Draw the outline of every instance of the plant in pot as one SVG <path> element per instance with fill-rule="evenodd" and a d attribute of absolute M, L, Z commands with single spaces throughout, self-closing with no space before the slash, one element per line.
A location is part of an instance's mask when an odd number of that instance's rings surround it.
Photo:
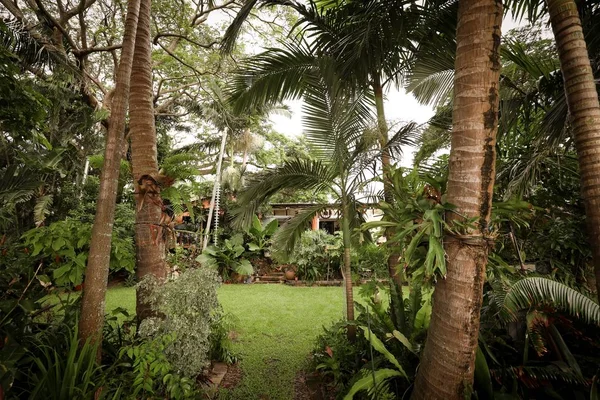
<path fill-rule="evenodd" d="M 203 266 L 216 268 L 224 281 L 233 280 L 242 282 L 245 276 L 252 275 L 254 271 L 250 262 L 241 257 L 245 250 L 243 243 L 243 238 L 242 234 L 236 234 L 229 239 L 225 239 L 221 247 L 210 246 L 205 249 L 202 254 L 198 256 L 196 260 Z"/>

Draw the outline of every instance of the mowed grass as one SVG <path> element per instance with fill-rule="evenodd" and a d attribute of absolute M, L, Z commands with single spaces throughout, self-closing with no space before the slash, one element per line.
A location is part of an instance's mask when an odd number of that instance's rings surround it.
<path fill-rule="evenodd" d="M 235 388 L 220 391 L 220 399 L 229 400 L 245 399 L 291 400 L 294 396 L 294 382 L 297 372 L 303 368 L 318 335 L 322 332 L 323 326 L 328 326 L 343 318 L 345 306 L 343 289 L 339 287 L 293 287 L 282 285 L 223 285 L 218 292 L 219 299 L 225 312 L 232 315 L 236 323 L 237 338 L 235 344 L 235 350 L 240 357 L 240 366 L 243 372 L 243 378 Z M 109 289 L 106 302 L 106 312 L 118 307 L 123 307 L 135 313 L 135 292 L 133 288 L 118 287 Z"/>

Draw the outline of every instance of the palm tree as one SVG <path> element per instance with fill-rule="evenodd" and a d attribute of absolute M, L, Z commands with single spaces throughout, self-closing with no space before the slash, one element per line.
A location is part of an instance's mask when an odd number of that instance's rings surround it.
<path fill-rule="evenodd" d="M 478 340 L 480 312 L 489 246 L 488 230 L 495 173 L 495 143 L 498 119 L 500 60 L 499 56 L 500 30 L 502 19 L 502 3 L 494 0 L 461 0 L 459 4 L 454 89 L 453 127 L 447 195 L 447 202 L 454 205 L 455 209 L 447 215 L 447 222 L 455 224 L 458 234 L 446 234 L 444 239 L 447 258 L 447 276 L 437 282 L 434 294 L 431 322 L 420 367 L 417 374 L 413 399 L 461 399 L 467 396 L 473 381 L 475 356 Z M 475 220 L 474 225 L 467 221 Z"/>
<path fill-rule="evenodd" d="M 109 268 L 111 242 L 119 173 L 127 107 L 129 97 L 130 81 L 140 0 L 129 0 L 127 12 L 121 57 L 116 77 L 115 88 L 109 127 L 106 137 L 105 160 L 101 173 L 99 193 L 96 207 L 97 209 L 92 230 L 90 248 L 85 278 L 79 325 L 79 337 L 84 341 L 89 338 L 99 343 L 101 342 L 104 319 L 104 308 Z M 100 357 L 100 348 L 97 356 Z"/>
<path fill-rule="evenodd" d="M 564 82 L 565 91 L 576 148 L 578 155 L 582 195 L 585 205 L 588 230 L 588 236 L 592 251 L 598 296 L 600 296 L 600 190 L 597 183 L 600 179 L 600 105 L 595 81 L 576 3 L 572 0 L 547 0 L 548 9 L 551 23 L 556 41 Z"/>
<path fill-rule="evenodd" d="M 159 282 L 167 278 L 167 270 L 165 264 L 165 243 L 164 234 L 168 221 L 163 220 L 162 200 L 160 195 L 161 185 L 157 157 L 157 145 L 153 101 L 151 43 L 150 34 L 151 0 L 141 0 L 134 55 L 134 62 L 131 77 L 130 116 L 131 159 L 133 180 L 136 196 L 136 222 L 135 229 L 137 269 L 136 273 L 139 281 L 151 275 Z M 142 289 L 137 289 L 136 310 L 139 322 L 153 314 L 149 304 L 145 299 L 146 295 Z"/>
<path fill-rule="evenodd" d="M 366 130 L 374 121 L 370 108 L 370 103 L 364 92 L 349 94 L 341 90 L 343 83 L 334 75 L 327 73 L 327 66 L 323 63 L 321 73 L 315 73 L 305 76 L 306 82 L 304 89 L 304 121 L 305 133 L 315 152 L 316 160 L 293 159 L 286 162 L 280 167 L 266 171 L 253 178 L 238 197 L 238 208 L 234 211 L 235 221 L 238 225 L 249 225 L 259 206 L 275 193 L 285 189 L 300 189 L 316 190 L 328 188 L 337 194 L 342 220 L 342 227 L 344 251 L 343 275 L 345 279 L 347 320 L 354 320 L 354 311 L 351 272 L 350 250 L 352 246 L 352 227 L 358 227 L 362 219 L 358 209 L 357 194 L 366 180 L 365 168 L 373 162 L 374 142 L 371 135 L 365 135 Z M 296 241 L 316 214 L 330 207 L 328 204 L 317 204 L 299 214 L 283 226 L 274 237 L 275 250 L 288 255 L 293 249 Z M 348 336 L 350 340 L 355 340 L 355 326 L 349 325 Z"/>
<path fill-rule="evenodd" d="M 308 7 L 296 1 L 262 0 L 261 6 L 282 4 L 290 7 L 299 13 L 301 19 L 296 23 L 303 28 L 302 35 L 311 41 L 310 45 L 304 43 L 298 48 L 298 43 L 284 45 L 284 49 L 271 49 L 244 65 L 232 95 L 239 107 L 250 106 L 266 101 L 279 101 L 283 99 L 302 95 L 302 75 L 318 64 L 319 57 L 328 56 L 336 60 L 334 67 L 338 75 L 348 83 L 351 88 L 358 90 L 369 87 L 374 97 L 382 165 L 384 180 L 384 197 L 387 202 L 393 202 L 393 197 L 389 172 L 392 160 L 388 145 L 389 133 L 384 107 L 384 92 L 391 82 L 398 82 L 399 73 L 407 66 L 409 55 L 414 49 L 414 33 L 420 21 L 420 10 L 415 1 L 407 0 L 382 1 L 378 0 L 356 1 L 339 1 L 334 4 L 326 1 L 311 1 Z M 247 16 L 248 9 L 243 7 L 225 35 L 225 48 L 230 49 L 243 21 Z M 401 295 L 402 287 L 402 277 L 398 268 L 399 254 L 393 252 L 388 259 L 388 269 L 397 290 Z M 401 326 L 403 326 L 403 306 L 394 304 L 397 309 Z M 389 229 L 384 233 L 389 240 L 394 234 L 393 229 Z M 258 1 L 250 1 L 246 6 L 255 5 Z"/>

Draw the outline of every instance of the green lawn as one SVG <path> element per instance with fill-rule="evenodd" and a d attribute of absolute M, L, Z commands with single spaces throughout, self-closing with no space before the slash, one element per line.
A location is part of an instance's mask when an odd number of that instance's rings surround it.
<path fill-rule="evenodd" d="M 220 399 L 251 399 L 286 400 L 293 399 L 293 390 L 295 375 L 303 366 L 313 346 L 316 337 L 322 330 L 323 325 L 327 326 L 343 317 L 344 305 L 344 296 L 342 287 L 291 287 L 283 285 L 224 285 L 218 290 L 219 299 L 226 313 L 234 314 L 237 324 L 238 335 L 236 350 L 241 357 L 240 366 L 243 372 L 243 379 L 235 389 L 222 393 Z M 135 311 L 135 292 L 133 288 L 114 288 L 109 290 L 106 303 L 107 312 L 119 306 Z"/>

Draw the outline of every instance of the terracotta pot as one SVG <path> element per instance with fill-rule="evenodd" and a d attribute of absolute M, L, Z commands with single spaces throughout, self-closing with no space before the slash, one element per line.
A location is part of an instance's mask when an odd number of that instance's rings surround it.
<path fill-rule="evenodd" d="M 285 278 L 288 280 L 293 280 L 295 277 L 295 272 L 292 270 L 290 269 L 285 272 Z"/>

